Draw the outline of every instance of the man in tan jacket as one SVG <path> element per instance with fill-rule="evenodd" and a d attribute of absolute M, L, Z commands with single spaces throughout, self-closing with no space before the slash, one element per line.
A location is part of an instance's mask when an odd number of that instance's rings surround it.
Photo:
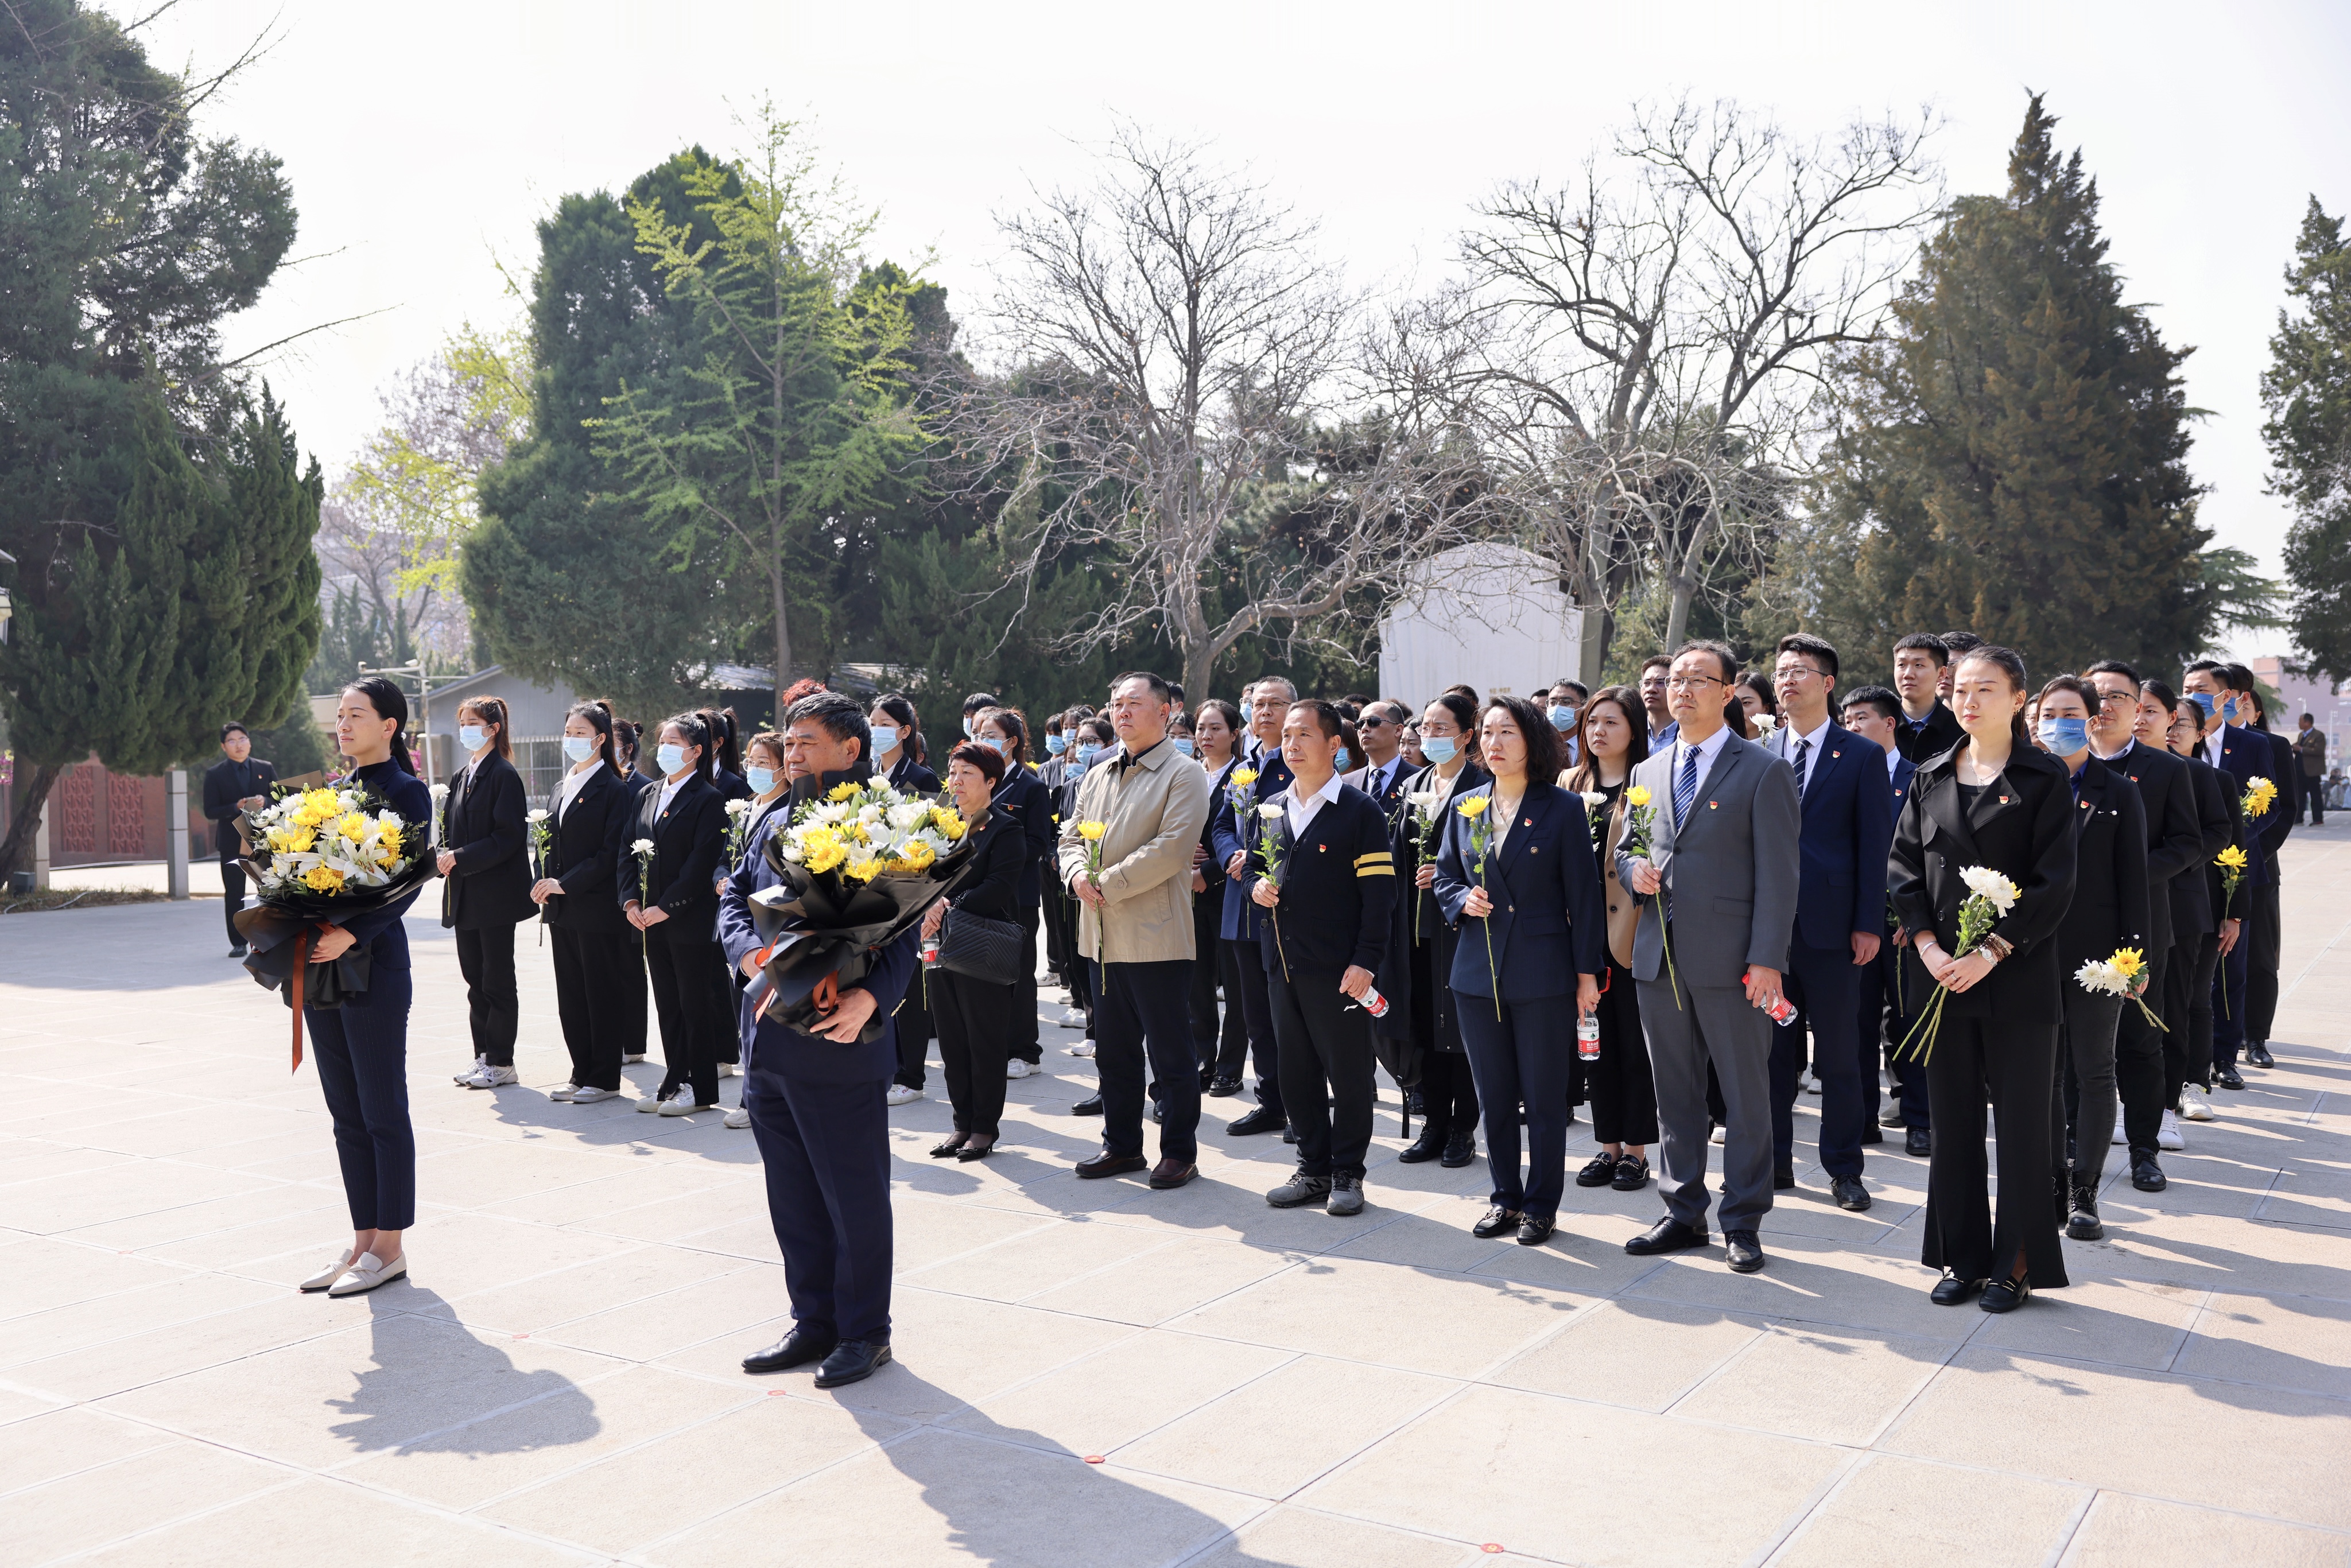
<path fill-rule="evenodd" d="M 1076 1166 L 1080 1177 L 1099 1178 L 1143 1170 L 1142 1120 L 1148 1062 L 1164 1095 L 1159 1161 L 1149 1177 L 1152 1187 L 1180 1187 L 1195 1175 L 1200 1084 L 1189 1031 L 1188 998 L 1195 947 L 1190 884 L 1192 855 L 1209 809 L 1209 784 L 1203 768 L 1167 742 L 1172 695 L 1167 682 L 1151 673 L 1132 673 L 1115 679 L 1105 713 L 1120 743 L 1119 755 L 1089 769 L 1079 786 L 1075 810 L 1061 826 L 1058 873 L 1080 905 L 1076 953 L 1094 967 L 1096 1057 L 1104 1117 L 1103 1148 Z"/>

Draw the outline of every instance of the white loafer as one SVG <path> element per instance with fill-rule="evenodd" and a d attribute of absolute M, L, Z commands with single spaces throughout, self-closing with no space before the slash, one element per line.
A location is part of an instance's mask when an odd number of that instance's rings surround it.
<path fill-rule="evenodd" d="M 331 1298 L 368 1292 L 406 1273 L 405 1255 L 386 1264 L 371 1252 L 359 1260 L 327 1291 Z"/>
<path fill-rule="evenodd" d="M 299 1283 L 298 1289 L 307 1293 L 327 1290 L 351 1267 L 353 1260 L 353 1249 L 347 1249 L 334 1263 Z"/>

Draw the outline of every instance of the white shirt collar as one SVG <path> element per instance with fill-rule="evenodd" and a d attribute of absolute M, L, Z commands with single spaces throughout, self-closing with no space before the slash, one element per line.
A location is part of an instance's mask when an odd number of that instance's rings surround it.
<path fill-rule="evenodd" d="M 687 782 L 695 776 L 690 769 L 674 780 L 664 780 L 659 797 L 657 814 L 666 811 L 676 795 Z"/>
<path fill-rule="evenodd" d="M 1802 734 L 1795 733 L 1792 726 L 1788 727 L 1792 737 L 1791 745 L 1799 740 L 1809 742 L 1813 751 L 1816 753 L 1822 745 L 1822 737 L 1832 722 L 1828 716 L 1824 716 L 1813 731 Z"/>
<path fill-rule="evenodd" d="M 1727 725 L 1718 728 L 1706 741 L 1692 743 L 1677 732 L 1675 743 L 1675 767 L 1678 772 L 1687 753 L 1695 749 L 1699 755 L 1702 773 L 1710 768 L 1731 737 L 1731 732 Z"/>
<path fill-rule="evenodd" d="M 561 783 L 557 814 L 559 818 L 566 810 L 587 783 L 604 766 L 600 756 L 591 759 L 590 766 L 575 772 L 567 772 Z"/>
<path fill-rule="evenodd" d="M 1342 778 L 1334 773 L 1322 788 L 1302 800 L 1298 797 L 1295 783 L 1283 793 L 1287 817 L 1293 837 L 1303 832 L 1322 806 L 1336 800 L 1343 785 Z"/>
<path fill-rule="evenodd" d="M 1886 760 L 1889 779 L 1896 776 L 1902 759 L 1898 750 L 1886 752 Z"/>
<path fill-rule="evenodd" d="M 2205 742 L 2207 759 L 2210 765 L 2219 768 L 2222 759 L 2222 750 L 2229 727 L 2224 725 L 2216 730 Z"/>

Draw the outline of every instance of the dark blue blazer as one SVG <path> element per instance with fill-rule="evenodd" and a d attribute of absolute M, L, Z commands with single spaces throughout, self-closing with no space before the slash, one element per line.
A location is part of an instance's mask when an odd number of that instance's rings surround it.
<path fill-rule="evenodd" d="M 1256 823 L 1243 823 L 1234 807 L 1229 775 L 1223 789 L 1217 791 L 1207 821 L 1213 863 L 1203 868 L 1212 884 L 1220 878 L 1225 885 L 1218 936 L 1223 940 L 1258 943 L 1265 925 L 1262 910 L 1249 896 L 1258 871 Z M 1242 766 L 1257 768 L 1259 775 L 1249 790 L 1252 808 L 1289 788 L 1293 774 L 1277 751 L 1270 751 L 1260 759 L 1241 758 Z M 1239 880 L 1233 880 L 1223 871 L 1234 852 L 1249 851 L 1249 861 Z"/>
<path fill-rule="evenodd" d="M 1886 923 L 1887 856 L 1893 841 L 1895 809 L 1883 748 L 1831 720 L 1822 735 L 1808 785 L 1802 785 L 1801 871 L 1794 938 L 1813 949 L 1845 949 L 1854 933 L 1879 934 Z M 1764 749 L 1792 766 L 1796 738 L 1784 725 L 1774 731 Z"/>
<path fill-rule="evenodd" d="M 1896 764 L 1890 779 L 1895 815 L 1898 817 L 1907 799 L 1917 770 L 1917 763 L 1911 759 L 1899 757 L 1897 752 Z"/>
<path fill-rule="evenodd" d="M 1479 879 L 1472 871 L 1471 821 L 1457 810 L 1462 800 L 1493 794 L 1490 783 L 1455 797 L 1442 834 L 1434 890 L 1447 924 L 1459 928 L 1449 982 L 1455 992 L 1492 998 L 1499 976 L 1501 1000 L 1517 1003 L 1574 993 L 1579 974 L 1603 975 L 1607 968 L 1604 890 L 1583 801 L 1579 794 L 1545 783 L 1529 786 L 1508 837 L 1498 851 L 1489 847 L 1482 881 L 1494 905 L 1482 935 L 1461 917 L 1462 905 Z"/>
<path fill-rule="evenodd" d="M 889 770 L 887 781 L 891 786 L 904 792 L 926 795 L 936 793 L 940 787 L 940 776 L 927 766 L 915 760 L 911 747 L 902 746 L 898 760 Z"/>
<path fill-rule="evenodd" d="M 738 999 L 738 1026 L 758 1068 L 810 1083 L 879 1083 L 897 1071 L 895 1021 L 887 1022 L 874 1040 L 842 1044 L 788 1027 L 768 1017 L 752 1023 L 747 999 Z M 749 895 L 782 883 L 764 856 L 765 841 L 790 820 L 788 812 L 768 813 L 755 831 L 719 904 L 717 930 L 737 994 L 747 985 L 741 960 L 762 946 L 749 912 Z M 893 1019 L 917 968 L 919 927 L 911 925 L 900 937 L 874 954 L 872 967 L 858 987 L 873 994 L 881 1017 Z"/>
<path fill-rule="evenodd" d="M 2289 739 L 2274 731 L 2255 731 L 2270 747 L 2273 766 L 2272 777 L 2280 791 L 2270 813 L 2260 824 L 2265 852 L 2272 862 L 2273 880 L 2279 880 L 2273 860 L 2301 813 L 2302 790 L 2299 760 Z"/>
<path fill-rule="evenodd" d="M 2273 832 L 2292 811 L 2287 782 L 2281 779 L 2274 753 L 2263 733 L 2246 727 L 2227 726 L 2222 728 L 2223 746 L 2219 769 L 2233 780 L 2240 799 L 2255 778 L 2268 778 L 2278 789 L 2266 816 L 2245 820 L 2245 847 L 2251 864 L 2241 887 L 2257 889 L 2276 880 L 2272 860 L 2276 841 L 2283 837 L 2282 832 Z M 2199 742 L 2199 756 L 2205 756 L 2205 745 Z"/>
<path fill-rule="evenodd" d="M 421 887 L 384 907 L 333 923 L 352 934 L 355 945 L 368 948 L 372 967 L 406 970 L 413 967 L 402 918 L 421 894 Z M 351 777 L 381 795 L 389 808 L 421 835 L 434 818 L 434 808 L 430 789 L 419 778 L 390 760 L 356 770 Z M 347 1005 L 368 1006 L 369 996 L 364 995 Z"/>

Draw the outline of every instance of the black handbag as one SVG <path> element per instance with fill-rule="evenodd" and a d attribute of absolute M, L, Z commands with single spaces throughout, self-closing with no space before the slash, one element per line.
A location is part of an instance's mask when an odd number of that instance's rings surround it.
<path fill-rule="evenodd" d="M 938 967 L 988 984 L 1011 985 L 1019 979 L 1025 930 L 1018 924 L 973 915 L 949 905 L 939 934 Z"/>

